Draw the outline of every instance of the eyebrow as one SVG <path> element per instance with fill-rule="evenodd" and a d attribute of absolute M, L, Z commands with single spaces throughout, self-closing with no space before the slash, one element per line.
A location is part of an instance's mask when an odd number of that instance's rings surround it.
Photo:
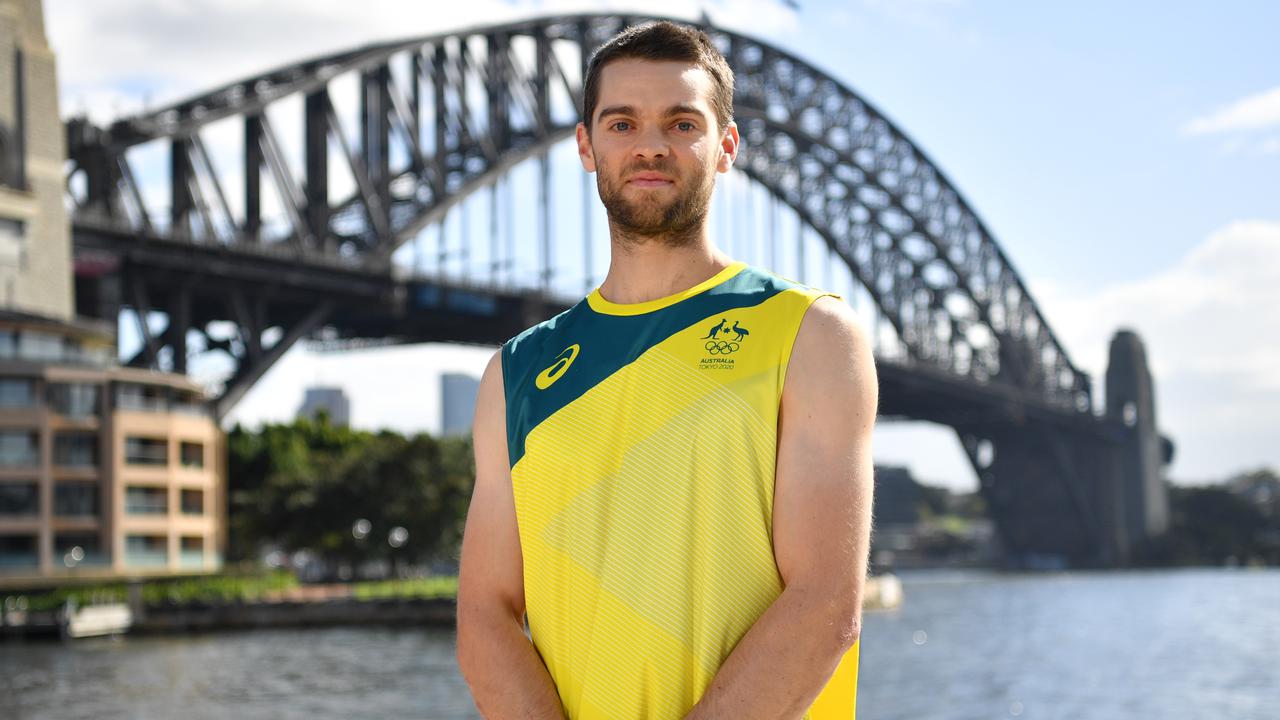
<path fill-rule="evenodd" d="M 670 106 L 664 113 L 664 117 L 669 117 L 687 114 L 694 115 L 705 118 L 706 116 L 702 111 L 695 106 L 685 103 Z M 597 121 L 602 119 L 610 115 L 636 115 L 637 113 L 633 105 L 615 105 L 609 106 L 599 111 L 597 115 Z"/>

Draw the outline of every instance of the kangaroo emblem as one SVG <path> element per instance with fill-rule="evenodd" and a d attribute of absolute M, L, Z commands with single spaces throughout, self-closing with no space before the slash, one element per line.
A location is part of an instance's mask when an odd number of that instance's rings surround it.
<path fill-rule="evenodd" d="M 717 334 L 722 331 L 727 320 L 723 318 L 719 323 L 711 328 L 708 335 L 700 339 L 715 339 Z"/>
<path fill-rule="evenodd" d="M 731 329 L 731 330 L 737 334 L 736 341 L 742 341 L 750 333 L 745 327 L 740 327 L 736 319 Z"/>

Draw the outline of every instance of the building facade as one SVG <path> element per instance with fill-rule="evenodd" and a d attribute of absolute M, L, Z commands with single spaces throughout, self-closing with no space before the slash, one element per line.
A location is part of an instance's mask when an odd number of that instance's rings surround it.
<path fill-rule="evenodd" d="M 114 338 L 85 320 L 70 323 L 0 310 L 0 586 L 48 584 L 75 577 L 102 578 L 219 571 L 225 546 L 225 441 L 200 388 L 183 376 L 116 366 Z"/>
<path fill-rule="evenodd" d="M 225 439 L 200 388 L 183 375 L 119 366 L 114 322 L 75 317 L 71 232 L 64 204 L 64 129 L 58 112 L 55 62 L 45 38 L 40 0 L 0 0 L 0 587 L 29 587 L 60 584 L 74 578 L 110 578 L 214 572 L 220 569 L 225 548 Z"/>
<path fill-rule="evenodd" d="M 65 182 L 65 135 L 59 113 L 55 57 L 46 40 L 40 0 L 0 0 L 0 306 L 70 321 L 74 313 L 70 230 L 63 200 Z"/>

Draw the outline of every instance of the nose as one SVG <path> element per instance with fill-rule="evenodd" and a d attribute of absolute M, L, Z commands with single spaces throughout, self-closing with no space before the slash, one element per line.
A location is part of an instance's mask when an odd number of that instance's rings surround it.
<path fill-rule="evenodd" d="M 633 151 L 637 158 L 650 159 L 662 158 L 668 155 L 670 149 L 666 138 L 659 127 L 649 125 L 646 129 L 642 130 L 637 134 Z"/>

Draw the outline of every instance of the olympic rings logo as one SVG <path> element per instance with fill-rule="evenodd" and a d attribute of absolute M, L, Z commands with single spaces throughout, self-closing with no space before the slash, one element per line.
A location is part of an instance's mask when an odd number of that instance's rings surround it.
<path fill-rule="evenodd" d="M 727 355 L 736 351 L 740 348 L 739 342 L 709 340 L 704 347 L 709 353 L 714 355 L 719 354 Z"/>

